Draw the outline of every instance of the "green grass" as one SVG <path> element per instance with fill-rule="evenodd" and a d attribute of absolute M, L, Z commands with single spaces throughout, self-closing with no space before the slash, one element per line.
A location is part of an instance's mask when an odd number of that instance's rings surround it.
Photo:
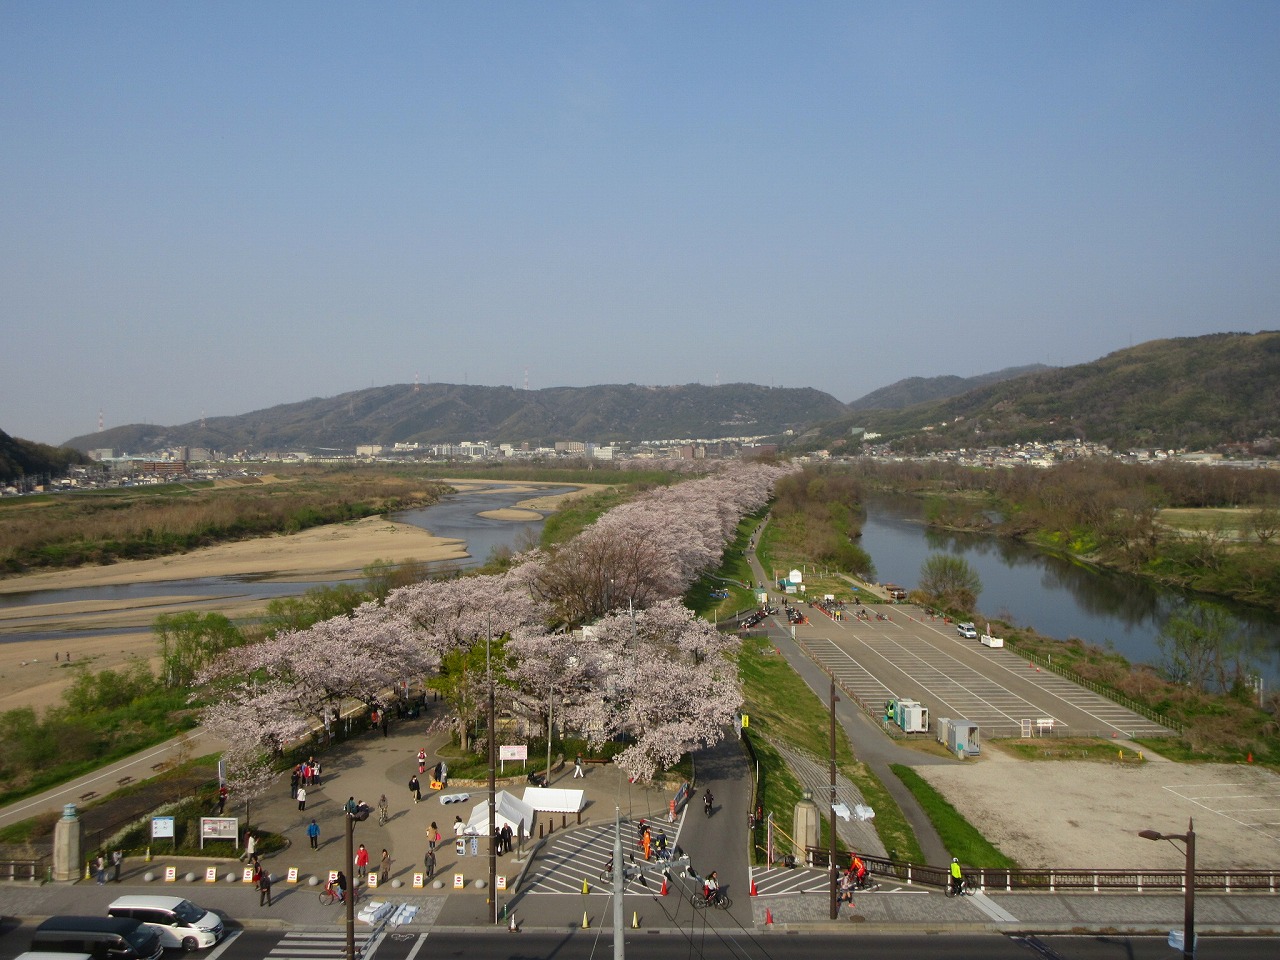
<path fill-rule="evenodd" d="M 801 790 L 784 761 L 764 738 L 779 740 L 819 758 L 829 756 L 829 709 L 768 642 L 748 638 L 740 647 L 739 666 L 749 724 L 760 762 L 765 811 L 772 811 L 784 830 L 791 832 L 794 805 L 801 797 Z M 892 857 L 919 862 L 923 859 L 919 844 L 907 820 L 884 787 L 867 766 L 856 759 L 843 730 L 837 726 L 836 749 L 837 768 L 858 787 L 867 803 L 877 812 L 872 825 Z"/>
<path fill-rule="evenodd" d="M 1055 760 L 1070 760 L 1131 765 L 1144 763 L 1144 757 L 1131 750 L 1125 750 L 1108 741 L 1080 738 L 1041 738 L 1028 740 L 1000 740 L 999 746 L 1014 754 L 1020 759 L 1032 761 Z"/>
<path fill-rule="evenodd" d="M 934 826 L 947 849 L 967 867 L 990 868 L 1017 867 L 1017 863 L 992 844 L 955 809 L 950 803 L 911 768 L 895 763 L 891 768 L 913 794 Z"/>

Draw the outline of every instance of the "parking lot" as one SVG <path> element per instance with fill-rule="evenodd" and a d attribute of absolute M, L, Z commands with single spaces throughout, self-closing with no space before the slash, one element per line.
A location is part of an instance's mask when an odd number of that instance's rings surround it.
<path fill-rule="evenodd" d="M 1170 735 L 1165 727 L 1049 671 L 1033 665 L 1005 649 L 982 646 L 978 640 L 958 637 L 953 626 L 908 605 L 869 606 L 889 619 L 846 617 L 836 620 L 814 609 L 807 624 L 792 626 L 777 618 L 777 626 L 794 631 L 796 640 L 809 655 L 874 713 L 879 713 L 888 699 L 914 699 L 929 709 L 931 725 L 944 717 L 975 722 L 984 736 L 1061 735 L 1115 737 L 1145 737 Z"/>

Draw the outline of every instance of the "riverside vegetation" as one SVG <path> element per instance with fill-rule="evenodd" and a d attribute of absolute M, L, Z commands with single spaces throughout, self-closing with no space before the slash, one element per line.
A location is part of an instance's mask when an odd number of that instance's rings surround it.
<path fill-rule="evenodd" d="M 225 542 L 285 533 L 431 504 L 450 489 L 444 484 L 392 470 L 312 468 L 285 468 L 271 477 L 242 477 L 224 481 L 201 481 L 12 498 L 0 501 L 0 572 L 11 574 L 170 555 Z"/>

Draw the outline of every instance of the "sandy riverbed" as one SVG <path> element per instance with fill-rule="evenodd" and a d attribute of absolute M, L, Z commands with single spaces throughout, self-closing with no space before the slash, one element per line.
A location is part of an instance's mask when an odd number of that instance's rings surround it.
<path fill-rule="evenodd" d="M 335 581 L 360 578 L 363 568 L 375 561 L 448 561 L 467 557 L 464 543 L 434 536 L 418 527 L 375 517 L 284 535 L 220 545 L 174 556 L 0 579 L 0 594 L 230 576 L 255 576 L 281 581 Z M 255 615 L 265 602 L 226 597 L 154 595 L 124 600 L 73 601 L 0 609 L 0 712 L 18 707 L 56 704 L 72 676 L 66 657 L 71 655 L 71 665 L 88 662 L 95 670 L 119 667 L 131 656 L 153 657 L 156 643 L 149 627 L 158 614 L 186 611 L 219 612 L 233 619 Z M 530 521 L 556 509 L 561 502 L 591 491 L 587 487 L 554 497 L 538 496 L 540 486 L 531 484 L 503 489 L 527 490 L 532 496 L 509 510 L 485 512 L 500 519 Z M 7 639 L 26 632 L 110 630 L 93 636 L 30 640 Z M 458 490 L 471 490 L 480 484 L 475 481 L 448 481 Z"/>

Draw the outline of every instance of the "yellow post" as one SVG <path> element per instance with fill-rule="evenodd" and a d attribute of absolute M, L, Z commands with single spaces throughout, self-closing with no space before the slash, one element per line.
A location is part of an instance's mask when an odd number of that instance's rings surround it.
<path fill-rule="evenodd" d="M 632 929 L 638 929 L 639 926 L 638 921 L 638 912 L 633 912 L 633 919 L 631 925 Z"/>
<path fill-rule="evenodd" d="M 586 896 L 589 892 L 589 886 L 588 881 L 584 878 L 582 886 L 582 893 Z"/>
<path fill-rule="evenodd" d="M 588 916 L 586 911 L 584 911 L 581 927 L 583 929 L 588 929 L 589 925 Z"/>

